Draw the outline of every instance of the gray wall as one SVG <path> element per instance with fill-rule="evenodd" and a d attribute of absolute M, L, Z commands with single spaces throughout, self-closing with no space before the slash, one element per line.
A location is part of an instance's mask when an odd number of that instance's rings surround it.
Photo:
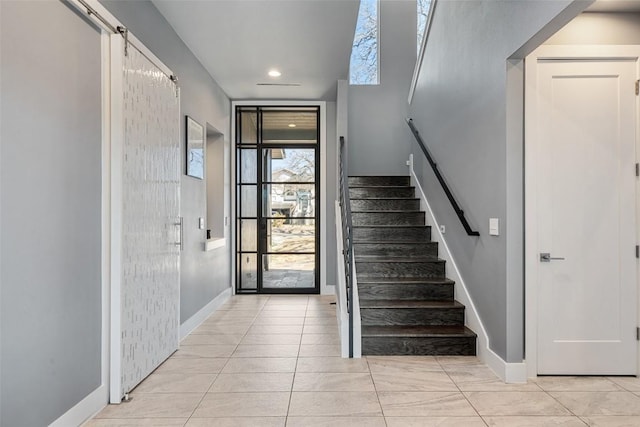
<path fill-rule="evenodd" d="M 379 12 L 379 72 L 380 84 L 371 86 L 350 85 L 348 106 L 349 118 L 348 124 L 349 168 L 349 175 L 407 175 L 406 163 L 411 149 L 410 141 L 412 137 L 404 120 L 408 114 L 407 96 L 416 58 L 416 29 L 417 21 L 416 3 L 412 1 L 381 0 Z"/>
<path fill-rule="evenodd" d="M 606 44 L 619 45 L 640 44 L 640 13 L 582 13 L 545 42 L 545 44 L 552 45 L 591 44 Z"/>
<path fill-rule="evenodd" d="M 1 1 L 1 28 L 1 145 L 0 170 L 1 240 L 0 307 L 1 349 L 1 426 L 28 427 L 48 425 L 101 385 L 101 75 L 100 32 L 61 2 L 17 2 Z"/>
<path fill-rule="evenodd" d="M 108 9 L 161 60 L 178 75 L 181 94 L 181 114 L 190 116 L 203 125 L 210 124 L 225 135 L 225 141 L 230 139 L 230 102 L 228 98 L 174 31 L 150 1 L 131 1 L 101 0 L 102 4 Z M 184 250 L 181 257 L 181 322 L 185 322 L 223 291 L 230 287 L 230 242 L 228 238 L 226 247 L 207 252 L 202 249 L 206 238 L 206 230 L 198 230 L 198 217 L 206 218 L 206 188 L 205 181 L 183 175 L 181 185 L 181 210 L 184 221 Z M 184 165 L 185 123 L 184 118 L 181 122 L 182 165 Z M 225 195 L 228 203 L 229 188 L 225 188 Z"/>
<path fill-rule="evenodd" d="M 507 244 L 506 230 L 522 230 L 522 217 L 510 213 L 522 209 L 522 191 L 511 192 L 507 183 L 514 169 L 517 181 L 522 177 L 522 157 L 512 162 L 511 152 L 523 147 L 509 147 L 507 137 L 507 59 L 530 40 L 536 41 L 527 45 L 528 50 L 542 42 L 543 29 L 563 24 L 562 19 L 575 16 L 587 3 L 577 6 L 569 1 L 519 1 L 503 2 L 474 0 L 470 1 L 440 1 L 437 6 L 416 91 L 410 112 L 470 222 L 482 235 L 478 238 L 467 236 L 432 173 L 420 162 L 422 184 L 439 221 L 446 226 L 446 238 L 489 335 L 491 348 L 508 362 L 520 362 L 523 357 L 523 314 L 522 269 L 507 263 L 508 253 L 522 254 L 521 236 L 513 236 L 513 241 L 520 242 L 520 248 Z M 501 236 L 488 236 L 488 221 L 492 216 L 500 219 Z M 413 143 L 414 157 L 421 160 L 423 156 Z M 508 213 L 515 219 L 516 224 L 507 224 Z"/>

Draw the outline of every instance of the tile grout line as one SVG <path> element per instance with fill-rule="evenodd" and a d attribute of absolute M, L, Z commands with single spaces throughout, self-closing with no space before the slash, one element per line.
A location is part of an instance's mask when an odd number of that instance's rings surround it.
<path fill-rule="evenodd" d="M 374 378 L 373 377 L 370 367 L 368 357 L 367 359 L 364 355 L 365 362 L 367 366 L 368 373 L 371 379 L 376 397 L 376 399 L 380 409 L 380 413 L 382 414 L 383 421 L 385 424 L 385 426 L 387 426 L 387 422 L 383 407 L 382 406 Z M 362 355 L 361 358 L 363 357 Z"/>
<path fill-rule="evenodd" d="M 584 420 L 582 416 L 577 416 L 577 417 L 585 426 L 589 426 L 589 424 L 585 419 Z"/>
<path fill-rule="evenodd" d="M 505 387 L 507 390 L 496 389 L 496 385 L 489 378 L 485 378 L 481 373 L 475 374 L 472 370 L 468 372 L 463 367 L 468 366 L 466 361 L 462 361 L 453 360 L 453 364 L 448 364 L 446 358 L 436 356 L 434 359 L 434 368 L 439 367 L 440 372 L 444 372 L 446 376 L 455 386 L 455 390 L 460 393 L 473 409 L 476 414 L 475 420 L 482 420 L 478 424 L 485 426 L 491 425 L 491 418 L 494 417 L 504 418 L 509 423 L 519 417 L 529 418 L 529 422 L 538 423 L 545 417 L 559 417 L 571 422 L 577 422 L 570 420 L 575 420 L 584 426 L 589 425 L 589 417 L 601 418 L 604 420 L 622 420 L 626 417 L 634 417 L 629 419 L 635 420 L 640 418 L 631 414 L 620 413 L 613 415 L 597 412 L 592 414 L 586 413 L 582 415 L 578 415 L 574 412 L 582 412 L 580 405 L 572 410 L 569 408 L 573 407 L 572 400 L 568 402 L 569 406 L 565 405 L 555 396 L 559 395 L 559 398 L 564 398 L 564 393 L 573 392 L 582 392 L 586 396 L 591 395 L 595 396 L 598 393 L 612 393 L 611 400 L 617 400 L 615 396 L 621 396 L 624 394 L 640 398 L 640 394 L 631 390 L 617 383 L 610 378 L 607 378 L 606 387 L 615 386 L 616 390 L 609 390 L 591 387 L 583 391 L 583 386 L 576 388 L 574 384 L 569 383 L 565 385 L 561 383 L 558 385 L 552 382 L 544 386 L 535 381 L 529 381 L 529 385 L 533 384 L 535 387 L 526 387 L 524 391 L 514 387 Z M 229 349 L 233 347 L 229 356 L 224 358 L 212 357 L 202 357 L 176 358 L 179 360 L 192 360 L 196 362 L 193 367 L 196 372 L 189 373 L 184 371 L 185 367 L 179 370 L 167 372 L 167 374 L 181 374 L 185 376 L 193 375 L 198 382 L 203 385 L 209 381 L 201 381 L 205 378 L 209 376 L 213 377 L 210 383 L 200 398 L 195 397 L 195 393 L 202 393 L 186 391 L 182 394 L 191 394 L 190 401 L 196 403 L 193 410 L 188 414 L 183 411 L 183 417 L 177 417 L 166 416 L 154 413 L 147 414 L 146 418 L 156 419 L 169 418 L 180 418 L 185 421 L 179 421 L 183 427 L 190 425 L 190 421 L 199 422 L 207 422 L 201 416 L 208 418 L 212 418 L 208 422 L 216 422 L 217 417 L 226 415 L 221 415 L 216 412 L 211 412 L 212 407 L 208 406 L 218 401 L 217 394 L 213 389 L 217 381 L 220 380 L 224 370 L 232 363 L 232 355 L 235 354 L 239 346 L 248 335 L 253 327 L 260 324 L 258 317 L 270 308 L 266 303 L 268 301 L 276 304 L 289 305 L 297 303 L 301 309 L 301 300 L 273 300 L 269 297 L 263 300 L 255 301 L 259 306 L 252 305 L 251 307 L 247 306 L 242 302 L 238 307 L 235 303 L 233 307 L 226 306 L 222 316 L 232 315 L 233 310 L 251 310 L 258 313 L 251 318 L 239 317 L 237 322 L 243 324 L 243 328 L 237 329 L 245 331 L 239 334 L 229 333 L 229 335 L 241 335 L 241 339 L 232 345 L 227 345 Z M 511 414 L 494 414 L 493 410 L 487 409 L 487 416 L 481 416 L 466 394 L 474 394 L 478 392 L 482 392 L 487 394 L 494 393 L 522 393 L 524 400 L 529 400 L 529 396 L 533 396 L 537 393 L 544 393 L 552 399 L 549 403 L 554 402 L 566 411 L 561 414 L 543 413 L 532 414 L 528 415 L 515 413 Z M 294 422 L 298 419 L 295 414 L 291 416 L 290 411 L 292 407 L 292 397 L 296 380 L 297 379 L 298 369 L 303 368 L 306 364 L 300 365 L 301 355 L 301 348 L 303 344 L 305 333 L 305 329 L 308 325 L 308 320 L 313 320 L 313 323 L 325 323 L 315 321 L 326 317 L 323 301 L 311 299 L 307 296 L 304 316 L 301 328 L 303 330 L 298 329 L 299 340 L 298 343 L 298 349 L 295 359 L 292 364 L 293 355 L 291 355 L 285 371 L 290 370 L 290 365 L 294 364 L 293 373 L 289 381 L 290 387 L 286 412 L 280 413 L 284 415 L 259 415 L 261 416 L 279 418 L 279 426 L 289 425 L 288 420 L 294 417 Z M 379 424 L 387 426 L 393 424 L 394 414 L 387 416 L 381 403 L 380 393 L 385 394 L 384 386 L 382 378 L 380 386 L 384 389 L 379 390 L 372 372 L 371 361 L 364 355 L 363 365 L 359 370 L 367 373 L 371 379 L 377 400 L 384 424 Z M 345 367 L 337 368 L 345 364 L 329 365 L 325 368 L 323 367 L 317 372 L 326 373 L 331 373 L 337 371 L 336 374 L 350 374 L 349 368 L 345 371 Z M 206 319 L 209 321 L 213 328 L 221 328 L 220 323 L 229 324 L 230 326 L 234 324 L 234 319 L 224 318 L 212 320 L 210 317 Z M 166 391 L 143 393 L 139 394 L 144 395 L 159 396 L 178 393 L 175 387 L 170 387 Z M 274 367 L 275 371 L 273 371 L 270 364 L 265 368 L 258 366 L 259 370 L 254 372 L 282 372 L 283 365 L 277 363 Z M 253 375 L 253 365 L 239 364 L 240 369 L 238 372 L 248 375 Z M 231 394 L 231 400 L 237 401 L 240 397 L 235 397 L 236 393 L 242 394 L 258 392 L 259 391 L 249 391 L 225 392 L 225 394 Z M 246 415 L 240 407 L 239 410 L 228 416 L 231 418 L 238 417 L 247 419 Z M 137 410 L 121 418 L 135 419 L 145 415 L 140 413 Z M 343 359 L 339 356 L 337 357 L 325 356 L 317 356 L 313 351 L 307 356 L 320 359 L 328 358 Z M 116 418 L 120 418 L 117 413 L 113 413 L 109 418 L 101 417 L 106 420 Z M 331 419 L 340 415 L 322 415 L 323 418 Z M 203 362 L 209 360 L 214 361 L 218 359 L 215 364 L 197 362 L 198 360 Z M 257 354 L 248 358 L 258 358 L 262 357 L 260 350 Z M 204 410 L 198 418 L 193 416 L 200 410 Z M 208 368 L 212 366 L 221 366 L 216 371 Z M 308 366 L 312 367 L 311 371 L 315 372 L 315 363 L 312 363 Z M 219 334 L 221 339 L 226 334 L 223 329 Z M 464 384 L 470 391 L 462 391 L 461 388 Z M 423 416 L 436 416 L 429 412 Z M 150 376 L 156 376 L 161 373 L 154 372 Z M 281 402 L 285 399 L 282 395 L 278 400 Z M 462 416 L 464 415 L 450 415 L 446 417 L 450 417 Z M 412 371 L 410 365 L 405 371 Z M 579 398 L 578 401 L 583 404 L 583 398 Z M 473 374 L 469 377 L 462 373 Z M 327 330 L 321 330 L 326 336 Z M 334 333 L 330 335 L 335 335 L 336 331 L 331 327 Z M 203 405 L 205 399 L 209 404 Z M 298 416 L 309 416 L 303 413 Z M 392 420 L 392 422 L 387 421 L 389 416 Z M 284 409 L 284 405 L 280 404 L 280 408 Z M 459 377 L 459 382 L 453 379 Z M 185 388 L 192 391 L 195 388 Z M 287 325 L 290 323 L 282 323 L 282 325 Z M 542 397 L 545 395 L 539 394 L 537 395 Z M 483 408 L 482 403 L 478 407 Z M 361 414 L 353 416 L 365 416 Z M 585 398 L 586 402 L 590 399 Z M 243 312 L 239 315 L 245 315 Z M 289 322 L 287 319 L 283 322 Z M 201 391 L 204 388 L 199 387 Z M 633 384 L 630 388 L 634 388 Z"/>
<path fill-rule="evenodd" d="M 547 395 L 557 403 L 563 408 L 567 410 L 572 416 L 579 418 L 579 415 L 575 414 L 572 410 L 565 405 L 563 404 L 546 390 L 539 386 L 543 392 Z"/>
<path fill-rule="evenodd" d="M 479 412 L 477 408 L 475 407 L 464 393 L 460 388 L 457 382 L 453 379 L 449 373 L 444 367 L 437 356 L 433 356 L 441 369 L 447 376 L 454 385 L 460 394 L 468 403 L 475 412 L 482 422 L 487 426 L 489 425 L 484 418 Z"/>
<path fill-rule="evenodd" d="M 300 334 L 300 340 L 298 346 L 298 352 L 296 356 L 296 360 L 291 386 L 288 405 L 287 410 L 285 417 L 285 427 L 288 423 L 289 415 L 293 393 L 293 389 L 295 382 L 297 372 L 297 368 L 300 355 L 301 344 L 304 331 L 304 326 L 306 323 L 307 316 L 306 316 L 308 308 L 309 303 L 309 299 L 307 297 L 307 303 L 305 307 L 305 314 L 302 327 L 302 330 Z"/>
<path fill-rule="evenodd" d="M 207 395 L 217 380 L 224 369 L 231 359 L 231 357 L 235 352 L 242 341 L 242 340 L 247 334 L 251 326 L 255 323 L 256 315 L 240 340 L 235 346 L 234 350 L 230 354 L 225 363 L 220 369 L 220 370 L 216 375 L 214 379 L 208 388 L 205 392 L 200 400 L 191 413 L 186 422 L 185 425 L 189 423 L 194 414 L 201 405 Z M 264 306 L 264 304 L 258 311 L 258 315 L 262 310 Z M 210 319 L 215 313 L 212 313 L 206 320 Z"/>
<path fill-rule="evenodd" d="M 216 373 L 214 372 L 215 376 L 213 380 L 198 402 L 195 406 L 191 413 L 188 417 L 184 425 L 186 425 L 189 421 L 202 402 L 220 374 L 220 372 Z M 151 377 L 162 365 L 162 364 L 152 372 L 147 378 Z M 195 373 L 195 375 L 209 375 L 209 373 Z M 193 359 L 201 359 L 205 357 L 196 357 Z M 213 313 L 205 319 L 208 320 L 213 314 Z M 159 393 L 155 393 L 151 392 L 145 394 L 157 394 Z M 188 337 L 191 333 L 185 337 L 182 341 Z M 227 358 L 227 362 L 224 364 L 228 363 L 229 358 Z M 182 343 L 180 341 L 179 345 Z M 170 391 L 166 393 L 171 393 Z M 142 393 L 140 394 L 144 394 L 146 393 Z"/>
<path fill-rule="evenodd" d="M 205 391 L 193 410 L 187 419 L 185 426 L 189 423 L 189 422 L 204 400 L 208 393 L 208 392 L 211 388 L 215 382 L 219 375 L 219 373 L 218 373 L 212 382 L 207 390 L 208 391 Z"/>
<path fill-rule="evenodd" d="M 294 366 L 294 371 L 290 389 L 289 393 L 289 397 L 287 405 L 287 409 L 284 417 L 285 419 L 285 427 L 288 422 L 288 418 L 289 410 L 291 403 L 293 386 L 295 379 L 295 369 L 296 369 Z M 296 357 L 296 366 L 297 368 L 297 355 Z M 268 298 L 271 299 L 271 296 Z"/>

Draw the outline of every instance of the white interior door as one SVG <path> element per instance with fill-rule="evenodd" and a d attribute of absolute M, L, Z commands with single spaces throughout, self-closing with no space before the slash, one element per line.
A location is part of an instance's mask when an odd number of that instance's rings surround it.
<path fill-rule="evenodd" d="M 180 125 L 178 92 L 174 82 L 160 69 L 133 46 L 129 45 L 125 56 L 122 37 L 114 34 L 111 38 L 112 48 L 112 189 L 113 208 L 112 293 L 112 331 L 111 402 L 116 403 L 175 351 L 179 346 L 180 236 L 179 220 L 180 210 Z"/>
<path fill-rule="evenodd" d="M 637 361 L 636 328 L 637 296 L 635 246 L 636 225 L 635 192 L 636 97 L 634 88 L 637 65 L 635 60 L 539 60 L 537 68 L 537 123 L 537 191 L 538 251 L 550 254 L 551 261 L 540 260 L 538 266 L 538 335 L 537 340 L 538 374 L 612 375 L 619 374 L 635 374 Z"/>

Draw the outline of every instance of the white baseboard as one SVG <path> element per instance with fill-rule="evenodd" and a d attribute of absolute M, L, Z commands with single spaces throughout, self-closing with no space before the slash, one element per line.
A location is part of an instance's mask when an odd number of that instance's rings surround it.
<path fill-rule="evenodd" d="M 410 155 L 409 162 L 410 178 L 417 191 L 421 202 L 421 206 L 425 211 L 427 224 L 431 226 L 432 240 L 439 243 L 439 257 L 446 261 L 447 276 L 455 282 L 455 298 L 465 306 L 465 313 L 466 325 L 477 334 L 477 357 L 494 371 L 498 377 L 507 383 L 517 383 L 526 382 L 527 377 L 525 363 L 509 363 L 505 361 L 492 350 L 489 345 L 489 338 L 475 306 L 451 252 L 442 233 L 438 222 L 435 217 L 413 168 L 413 155 Z"/>
<path fill-rule="evenodd" d="M 515 363 L 511 363 L 507 362 L 486 346 L 480 351 L 478 356 L 500 379 L 506 383 L 527 383 L 527 370 L 525 362 Z M 480 353 L 484 353 L 481 358 Z"/>
<path fill-rule="evenodd" d="M 321 295 L 335 295 L 336 291 L 336 286 L 334 285 L 327 285 L 322 288 L 321 289 Z"/>
<path fill-rule="evenodd" d="M 230 287 L 222 292 L 209 303 L 190 318 L 180 325 L 180 340 L 184 339 L 188 335 L 199 326 L 213 313 L 226 302 L 231 297 L 232 289 Z"/>
<path fill-rule="evenodd" d="M 60 427 L 77 426 L 81 425 L 100 411 L 108 404 L 109 396 L 108 389 L 104 384 L 99 387 L 78 403 L 59 418 L 50 424 L 49 427 Z M 220 294 L 188 320 L 181 325 L 180 330 L 181 340 L 197 327 L 230 298 L 232 289 L 228 288 Z"/>
<path fill-rule="evenodd" d="M 49 425 L 49 427 L 60 427 L 79 426 L 81 425 L 100 411 L 107 405 L 109 396 L 108 395 L 108 388 L 104 385 L 102 385 L 95 390 L 78 403 L 59 418 Z"/>

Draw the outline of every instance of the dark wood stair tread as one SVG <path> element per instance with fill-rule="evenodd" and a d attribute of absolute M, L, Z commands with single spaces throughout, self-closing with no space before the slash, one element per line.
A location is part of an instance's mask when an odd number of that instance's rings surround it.
<path fill-rule="evenodd" d="M 413 186 L 407 185 L 372 185 L 356 184 L 354 185 L 349 185 L 349 189 L 362 188 L 383 188 L 387 189 L 394 188 L 414 188 Z"/>
<path fill-rule="evenodd" d="M 370 244 L 387 245 L 417 245 L 415 246 L 422 245 L 437 245 L 437 242 L 431 241 L 402 241 L 400 242 L 392 240 L 377 240 L 367 241 L 362 240 L 353 243 L 363 244 L 367 244 L 372 245 Z M 358 226 L 353 226 L 356 227 Z"/>
<path fill-rule="evenodd" d="M 382 225 L 373 224 L 369 225 L 354 225 L 353 228 L 381 228 L 388 229 L 409 228 L 418 228 L 422 229 L 426 228 L 430 228 L 430 226 L 424 225 L 408 225 L 404 224 L 400 225 Z"/>
<path fill-rule="evenodd" d="M 363 326 L 361 331 L 362 337 L 450 337 L 476 337 L 477 335 L 467 327 L 462 326 Z"/>
<path fill-rule="evenodd" d="M 409 200 L 419 200 L 417 201 L 421 200 L 414 197 L 349 197 L 349 200 L 353 202 L 354 201 L 364 200 L 368 201 L 375 200 L 379 200 L 387 202 L 387 201 L 400 200 L 404 201 Z"/>
<path fill-rule="evenodd" d="M 357 245 L 379 245 L 383 246 L 388 245 L 414 246 L 432 246 L 437 245 L 437 242 L 429 241 L 397 241 L 389 240 L 391 241 L 385 240 L 360 240 L 352 242 Z M 365 255 L 368 256 L 381 256 L 379 255 Z"/>
<path fill-rule="evenodd" d="M 367 277 L 365 278 L 358 278 L 358 284 L 391 284 L 395 285 L 412 284 L 439 285 L 437 284 L 446 285 L 451 285 L 455 283 L 455 282 L 447 278 L 419 278 L 415 277 L 399 278 L 373 277 Z"/>
<path fill-rule="evenodd" d="M 353 210 L 352 208 L 352 213 L 365 213 L 378 214 L 385 213 L 383 214 L 398 213 L 423 213 L 423 211 L 419 210 Z"/>
<path fill-rule="evenodd" d="M 390 256 L 370 255 L 355 255 L 355 262 L 366 263 L 415 263 L 426 262 L 431 263 L 436 262 L 440 263 L 445 261 L 436 257 L 430 256 L 410 256 L 394 257 Z"/>
<path fill-rule="evenodd" d="M 410 309 L 420 308 L 435 309 L 453 309 L 464 308 L 464 305 L 457 301 L 419 300 L 364 300 L 360 299 L 360 309 L 403 309 L 401 308 Z"/>
<path fill-rule="evenodd" d="M 445 260 L 438 258 L 438 243 L 431 240 L 431 227 L 424 224 L 424 211 L 410 179 L 390 176 L 350 176 L 349 187 L 354 224 L 352 228 L 355 260 L 358 272 L 357 279 L 361 287 L 360 302 L 362 327 L 361 332 L 363 354 L 422 355 L 471 355 L 476 353 L 476 334 L 464 325 L 464 305 L 454 299 L 454 281 L 445 277 Z"/>

